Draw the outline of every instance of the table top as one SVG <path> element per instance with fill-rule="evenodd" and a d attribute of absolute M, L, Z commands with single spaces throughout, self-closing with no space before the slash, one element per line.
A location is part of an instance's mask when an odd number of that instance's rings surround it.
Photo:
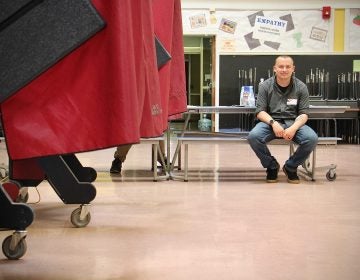
<path fill-rule="evenodd" d="M 187 108 L 187 114 L 195 114 L 214 113 L 235 114 L 239 114 L 254 113 L 256 108 L 257 107 L 234 106 L 193 106 L 189 105 Z M 351 109 L 349 106 L 318 106 L 310 105 L 309 110 L 309 115 L 325 114 L 340 114 L 344 113 L 347 109 Z"/>

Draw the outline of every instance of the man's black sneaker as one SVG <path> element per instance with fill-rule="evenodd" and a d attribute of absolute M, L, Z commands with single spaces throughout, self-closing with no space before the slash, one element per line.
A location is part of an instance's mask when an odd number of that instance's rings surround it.
<path fill-rule="evenodd" d="M 166 166 L 165 167 L 162 161 L 160 156 L 158 156 L 157 161 L 160 165 L 160 166 L 164 171 L 166 168 Z M 164 159 L 165 166 L 167 163 L 167 159 L 165 156 L 163 157 Z"/>
<path fill-rule="evenodd" d="M 287 180 L 289 183 L 298 184 L 300 183 L 300 180 L 298 176 L 296 171 L 294 172 L 295 171 L 290 171 L 286 166 L 285 164 L 283 167 L 283 171 L 287 177 Z"/>
<path fill-rule="evenodd" d="M 121 172 L 122 167 L 122 163 L 120 159 L 116 158 L 112 161 L 111 169 L 110 167 L 110 173 L 115 174 L 117 174 Z"/>
<path fill-rule="evenodd" d="M 277 161 L 276 163 L 277 167 L 275 168 L 267 168 L 266 172 L 267 174 L 266 181 L 269 183 L 276 183 L 278 178 L 278 174 L 280 167 L 279 163 Z"/>

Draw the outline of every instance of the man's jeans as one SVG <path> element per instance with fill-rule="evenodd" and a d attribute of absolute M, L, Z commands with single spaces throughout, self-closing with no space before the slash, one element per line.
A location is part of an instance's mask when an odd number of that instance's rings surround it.
<path fill-rule="evenodd" d="M 254 151 L 259 159 L 260 159 L 261 163 L 264 168 L 277 168 L 276 159 L 271 155 L 270 151 L 267 146 L 266 143 L 276 138 L 271 126 L 263 122 L 258 122 L 254 128 L 250 132 L 248 136 L 248 141 L 251 147 Z M 299 145 L 295 152 L 285 163 L 289 171 L 295 171 L 299 165 L 303 164 L 310 154 L 313 151 L 317 144 L 318 138 L 317 134 L 308 126 L 304 124 L 297 132 L 292 140 Z M 289 124 L 282 124 L 283 128 L 287 128 Z"/>

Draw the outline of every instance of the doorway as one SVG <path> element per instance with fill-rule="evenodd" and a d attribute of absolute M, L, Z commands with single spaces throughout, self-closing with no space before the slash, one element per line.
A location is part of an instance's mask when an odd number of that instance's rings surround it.
<path fill-rule="evenodd" d="M 215 66 L 215 57 L 214 53 L 215 47 L 215 36 L 184 36 L 184 49 L 185 61 L 186 79 L 187 101 L 188 105 L 201 106 L 210 106 L 214 105 L 214 97 L 213 95 L 214 91 L 213 82 L 215 74 L 214 64 Z"/>
<path fill-rule="evenodd" d="M 186 81 L 187 103 L 188 105 L 199 106 L 213 106 L 215 103 L 215 91 L 213 82 L 215 77 L 215 36 L 184 36 L 184 49 L 185 61 Z M 189 124 L 189 129 L 193 130 L 197 130 L 201 122 L 205 118 L 211 119 L 213 116 L 199 115 L 192 115 Z M 211 130 L 213 130 L 212 126 Z"/>

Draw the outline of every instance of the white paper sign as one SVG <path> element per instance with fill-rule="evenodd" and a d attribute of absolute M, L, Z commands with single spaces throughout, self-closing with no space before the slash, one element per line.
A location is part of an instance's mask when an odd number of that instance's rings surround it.
<path fill-rule="evenodd" d="M 254 28 L 253 38 L 269 41 L 275 42 L 279 42 L 280 38 L 283 36 L 286 31 L 287 23 L 288 22 L 280 19 L 262 16 L 256 16 Z"/>

